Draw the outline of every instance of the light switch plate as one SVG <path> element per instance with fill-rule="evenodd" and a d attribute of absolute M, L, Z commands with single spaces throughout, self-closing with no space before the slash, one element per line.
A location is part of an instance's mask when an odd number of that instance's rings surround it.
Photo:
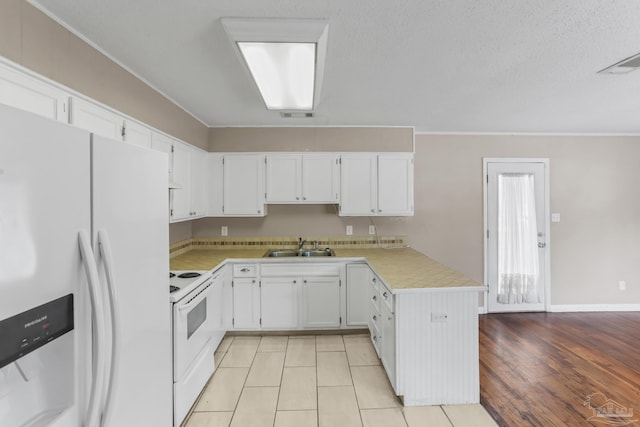
<path fill-rule="evenodd" d="M 353 229 L 352 225 L 347 225 L 346 228 L 346 235 L 353 235 Z"/>
<path fill-rule="evenodd" d="M 221 236 L 228 236 L 228 227 L 226 226 L 222 226 L 221 229 Z"/>
<path fill-rule="evenodd" d="M 554 222 L 560 222 L 560 213 L 552 213 L 551 217 L 551 221 Z"/>

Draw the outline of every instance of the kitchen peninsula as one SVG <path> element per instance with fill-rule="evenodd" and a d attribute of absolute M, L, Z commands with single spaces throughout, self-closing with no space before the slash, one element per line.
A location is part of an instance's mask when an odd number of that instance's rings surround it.
<path fill-rule="evenodd" d="M 360 328 L 367 329 L 395 392 L 402 398 L 405 406 L 479 403 L 478 295 L 485 287 L 444 265 L 410 248 L 383 249 L 379 248 L 355 248 L 335 249 L 335 257 L 316 257 L 264 258 L 267 247 L 253 247 L 203 249 L 197 244 L 195 248 L 171 258 L 171 270 L 223 270 L 226 279 L 222 307 L 228 332 L 253 331 L 259 334 L 276 330 L 339 330 Z M 276 314 L 279 318 L 272 321 L 268 318 L 273 312 L 274 296 L 284 295 L 282 305 L 277 307 Z M 256 319 L 255 323 L 240 322 L 239 317 L 249 307 L 258 313 L 248 313 Z M 291 315 L 282 319 L 282 313 Z"/>

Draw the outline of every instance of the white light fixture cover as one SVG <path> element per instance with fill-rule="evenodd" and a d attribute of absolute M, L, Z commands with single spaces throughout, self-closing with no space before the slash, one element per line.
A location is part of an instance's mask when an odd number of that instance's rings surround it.
<path fill-rule="evenodd" d="M 320 20 L 264 19 L 248 19 L 222 18 L 223 25 L 256 85 L 266 105 L 269 110 L 313 110 L 317 104 L 322 85 L 328 28 L 328 21 Z"/>

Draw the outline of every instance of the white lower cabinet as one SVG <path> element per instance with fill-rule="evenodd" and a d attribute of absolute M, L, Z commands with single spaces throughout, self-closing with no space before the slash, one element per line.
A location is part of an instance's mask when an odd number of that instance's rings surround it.
<path fill-rule="evenodd" d="M 394 389 L 396 389 L 396 351 L 395 316 L 395 301 L 394 297 L 384 283 L 372 272 L 370 272 L 368 303 L 369 316 L 368 317 L 368 323 L 372 341 L 378 355 Z"/>
<path fill-rule="evenodd" d="M 281 278 L 269 277 L 261 278 L 260 292 L 261 310 L 261 318 L 260 323 L 263 329 L 289 329 L 298 327 L 298 291 L 300 279 L 288 277 Z"/>
<path fill-rule="evenodd" d="M 369 283 L 371 279 L 371 270 L 369 266 L 365 264 L 348 264 L 346 267 L 346 322 L 347 326 L 368 326 L 369 310 L 368 300 L 369 294 Z"/>
<path fill-rule="evenodd" d="M 234 278 L 232 282 L 233 304 L 233 313 L 232 324 L 235 329 L 260 329 L 260 288 L 256 278 Z"/>
<path fill-rule="evenodd" d="M 302 282 L 303 305 L 304 315 L 303 326 L 306 328 L 337 328 L 341 326 L 342 321 L 340 311 L 340 287 L 341 283 L 339 277 L 303 277 Z"/>

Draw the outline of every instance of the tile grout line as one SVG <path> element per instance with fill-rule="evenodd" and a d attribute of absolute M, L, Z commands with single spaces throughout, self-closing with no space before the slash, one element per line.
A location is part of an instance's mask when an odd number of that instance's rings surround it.
<path fill-rule="evenodd" d="M 237 409 L 241 398 L 244 393 L 246 387 L 246 383 L 249 377 L 249 373 L 251 372 L 251 369 L 255 360 L 255 359 L 259 345 L 260 342 L 258 342 L 258 347 L 257 347 L 250 365 L 247 372 L 247 375 L 244 380 L 240 395 L 234 407 L 233 414 L 228 426 L 231 426 L 236 415 Z M 229 345 L 229 349 L 230 349 L 233 342 Z M 232 341 L 235 341 L 235 337 L 234 340 Z"/>

